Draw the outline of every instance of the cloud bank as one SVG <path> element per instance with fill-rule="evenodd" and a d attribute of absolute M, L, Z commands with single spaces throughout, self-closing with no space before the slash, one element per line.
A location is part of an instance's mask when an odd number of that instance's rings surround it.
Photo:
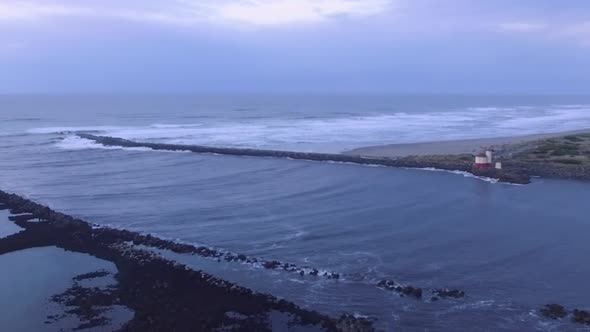
<path fill-rule="evenodd" d="M 4 0 L 0 5 L 0 21 L 31 20 L 48 18 L 79 17 L 103 17 L 143 22 L 154 22 L 179 25 L 190 25 L 204 22 L 215 23 L 238 23 L 254 25 L 281 25 L 299 23 L 317 23 L 339 17 L 360 18 L 379 14 L 385 11 L 390 7 L 392 0 L 235 0 L 231 1 L 223 0 L 174 0 L 166 2 L 155 2 L 145 1 L 144 5 L 138 6 L 136 2 L 128 1 L 113 2 L 108 0 L 102 1 L 87 1 L 82 4 L 77 1 L 56 1 L 49 3 L 45 1 L 32 1 Z"/>

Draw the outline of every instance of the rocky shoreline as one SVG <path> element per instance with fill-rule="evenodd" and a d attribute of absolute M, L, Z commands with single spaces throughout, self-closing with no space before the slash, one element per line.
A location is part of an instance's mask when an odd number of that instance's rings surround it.
<path fill-rule="evenodd" d="M 101 317 L 97 308 L 106 303 L 125 306 L 135 312 L 135 317 L 123 327 L 121 331 L 208 331 L 231 327 L 231 330 L 247 330 L 270 331 L 269 318 L 274 311 L 290 316 L 289 325 L 310 327 L 325 331 L 373 331 L 372 321 L 345 314 L 338 318 L 332 318 L 313 311 L 303 309 L 290 302 L 259 293 L 165 259 L 149 251 L 138 249 L 128 242 L 134 235 L 130 232 L 94 227 L 88 223 L 56 211 L 16 195 L 0 191 L 0 209 L 9 209 L 13 215 L 12 220 L 25 230 L 0 239 L 0 255 L 26 249 L 53 246 L 74 252 L 83 253 L 114 263 L 119 271 L 115 277 L 118 287 L 106 291 L 86 290 L 75 285 L 65 293 L 54 297 L 55 302 L 62 301 L 74 306 L 73 313 L 79 314 L 81 321 L 85 322 L 81 328 L 104 326 L 109 323 Z M 103 273 L 98 270 L 95 274 L 78 276 L 75 281 L 98 277 Z"/>
<path fill-rule="evenodd" d="M 118 305 L 127 307 L 135 312 L 135 317 L 122 327 L 121 331 L 214 330 L 221 329 L 270 331 L 269 318 L 273 312 L 287 314 L 291 319 L 290 326 L 301 326 L 324 331 L 374 331 L 372 320 L 343 314 L 337 319 L 309 310 L 303 309 L 292 303 L 269 295 L 259 293 L 165 259 L 149 250 L 140 249 L 137 245 L 168 250 L 178 253 L 198 255 L 224 262 L 255 263 L 266 269 L 281 269 L 286 272 L 300 273 L 316 278 L 338 279 L 346 276 L 329 272 L 320 273 L 316 268 L 300 268 L 292 264 L 257 259 L 238 254 L 225 253 L 214 249 L 172 242 L 149 235 L 97 226 L 61 213 L 17 195 L 0 191 L 0 210 L 9 210 L 13 215 L 8 218 L 25 230 L 0 239 L 0 255 L 26 249 L 53 246 L 74 252 L 83 253 L 114 263 L 119 271 L 113 278 L 119 283 L 116 287 L 110 286 L 105 289 L 80 287 L 80 283 L 86 280 L 108 276 L 110 272 L 98 271 L 73 277 L 73 287 L 60 294 L 56 294 L 51 300 L 71 308 L 67 313 L 78 315 L 82 323 L 79 328 L 108 326 L 109 321 L 102 316 L 104 306 Z M 463 299 L 467 295 L 462 290 L 442 288 L 428 290 L 388 280 L 380 280 L 375 286 L 411 299 L 429 302 Z M 573 323 L 590 324 L 590 312 L 577 309 L 570 312 L 559 304 L 550 304 L 539 309 L 540 314 L 549 319 L 563 319 L 570 315 Z M 47 325 L 60 317 L 47 317 Z"/>
<path fill-rule="evenodd" d="M 0 191 L 0 210 L 9 209 L 12 214 L 9 219 L 25 231 L 0 239 L 0 255 L 30 248 L 54 246 L 75 252 L 84 253 L 115 263 L 119 270 L 117 279 L 122 285 L 118 291 L 100 292 L 73 287 L 67 294 L 78 295 L 77 301 L 85 303 L 94 299 L 101 299 L 96 302 L 125 305 L 136 311 L 147 303 L 151 319 L 150 326 L 156 327 L 171 324 L 166 313 L 158 313 L 158 319 L 152 308 L 159 301 L 177 302 L 173 294 L 190 290 L 196 293 L 209 286 L 205 293 L 230 293 L 231 303 L 255 303 L 259 310 L 257 317 L 264 311 L 276 310 L 294 315 L 305 324 L 317 325 L 328 331 L 372 331 L 372 321 L 365 319 L 357 319 L 345 313 L 340 319 L 333 319 L 314 312 L 301 309 L 293 304 L 270 296 L 256 293 L 250 290 L 199 272 L 195 272 L 182 265 L 176 264 L 162 258 L 148 249 L 161 249 L 180 254 L 196 255 L 220 262 L 246 264 L 263 269 L 278 270 L 312 278 L 324 278 L 336 280 L 347 276 L 339 273 L 272 260 L 266 260 L 207 247 L 164 240 L 151 235 L 94 225 L 61 213 L 17 195 Z M 379 280 L 375 287 L 418 301 L 433 302 L 442 299 L 459 299 L 465 296 L 465 291 L 442 288 L 425 289 L 391 280 Z M 84 316 L 89 324 L 93 322 L 97 324 L 105 321 L 98 315 L 100 311 L 90 307 L 77 310 Z M 163 288 L 159 295 L 147 296 L 152 288 L 159 290 L 163 284 L 170 285 L 177 272 L 184 281 L 171 289 Z M 212 322 L 199 326 L 204 329 L 227 322 L 219 316 Z M 156 277 L 145 284 L 138 284 L 133 278 L 143 278 L 144 273 Z M 140 298 L 131 297 L 128 301 L 115 300 L 130 292 L 136 296 L 140 290 L 143 294 Z M 74 281 L 102 276 L 103 272 L 98 271 L 90 275 L 77 276 Z M 191 305 L 185 302 L 176 304 L 175 312 L 181 312 Z M 230 306 L 217 309 L 228 312 L 243 312 Z M 186 321 L 180 321 L 181 326 L 193 326 L 189 316 Z M 256 321 L 262 331 L 266 323 L 263 319 Z M 134 323 L 126 327 L 125 331 L 135 331 Z M 192 279 L 196 282 L 196 286 L 187 285 Z M 349 327 L 342 330 L 341 323 Z M 67 300 L 73 303 L 77 300 Z"/>
<path fill-rule="evenodd" d="M 344 154 L 312 153 L 287 151 L 214 147 L 194 145 L 186 145 L 155 143 L 137 142 L 115 137 L 98 136 L 85 133 L 77 133 L 79 137 L 91 140 L 105 146 L 111 146 L 135 148 L 147 148 L 155 150 L 174 151 L 188 151 L 196 153 L 206 153 L 227 155 L 282 158 L 316 161 L 327 161 L 358 164 L 363 165 L 376 165 L 392 167 L 415 168 L 434 168 L 443 170 L 468 172 L 478 176 L 489 177 L 502 182 L 521 184 L 530 184 L 530 177 L 525 169 L 478 169 L 473 167 L 473 161 L 471 157 L 466 155 L 432 156 L 411 156 L 399 158 L 384 158 L 368 157 Z"/>

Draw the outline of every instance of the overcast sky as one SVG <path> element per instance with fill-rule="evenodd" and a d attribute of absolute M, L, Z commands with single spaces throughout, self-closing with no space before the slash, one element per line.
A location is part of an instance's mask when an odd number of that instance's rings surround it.
<path fill-rule="evenodd" d="M 87 92 L 158 92 L 162 93 L 259 92 L 495 93 L 590 93 L 590 0 L 216 0 L 0 0 L 0 92 L 82 93 Z"/>

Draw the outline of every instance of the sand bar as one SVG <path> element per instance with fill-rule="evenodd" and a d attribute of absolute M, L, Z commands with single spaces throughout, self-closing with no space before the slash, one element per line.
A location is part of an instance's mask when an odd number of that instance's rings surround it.
<path fill-rule="evenodd" d="M 536 134 L 510 137 L 500 137 L 458 140 L 429 142 L 401 144 L 393 144 L 373 146 L 359 148 L 344 152 L 344 154 L 371 157 L 396 157 L 413 156 L 436 155 L 461 154 L 478 153 L 484 148 L 491 147 L 500 147 L 506 145 L 510 145 L 561 136 L 575 134 L 590 132 L 590 128 L 585 130 L 581 130 L 562 132 Z"/>

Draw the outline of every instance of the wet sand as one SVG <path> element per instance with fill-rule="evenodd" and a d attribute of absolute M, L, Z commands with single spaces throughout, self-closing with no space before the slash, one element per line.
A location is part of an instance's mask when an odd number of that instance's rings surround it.
<path fill-rule="evenodd" d="M 391 144 L 365 147 L 343 152 L 343 154 L 349 155 L 371 157 L 381 157 L 390 158 L 412 156 L 443 155 L 472 154 L 480 152 L 482 149 L 493 147 L 498 148 L 508 145 L 514 145 L 544 139 L 574 134 L 585 133 L 590 132 L 590 129 L 582 130 L 528 135 L 508 137 L 502 137 L 443 141 L 416 143 L 400 144 Z"/>

